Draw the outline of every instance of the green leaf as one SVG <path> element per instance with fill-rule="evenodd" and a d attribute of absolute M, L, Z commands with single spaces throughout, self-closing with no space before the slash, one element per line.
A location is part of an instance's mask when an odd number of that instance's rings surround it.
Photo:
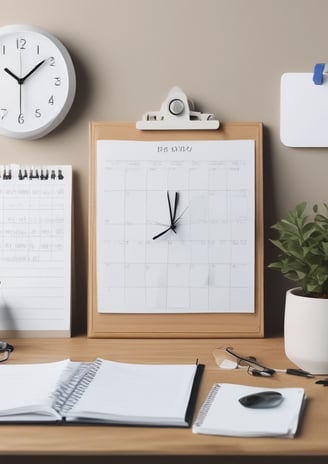
<path fill-rule="evenodd" d="M 309 283 L 306 286 L 306 293 L 321 293 L 321 286 L 317 284 Z"/>
<path fill-rule="evenodd" d="M 324 294 L 328 294 L 328 203 L 324 203 L 324 214 L 320 212 L 317 204 L 313 205 L 314 218 L 310 219 L 305 213 L 307 202 L 302 202 L 297 205 L 294 210 L 288 212 L 287 217 L 282 219 L 270 227 L 278 233 L 278 239 L 269 239 L 272 244 L 278 249 L 278 257 L 268 267 L 279 272 L 285 277 L 298 283 L 306 294 L 314 294 L 317 296 Z"/>
<path fill-rule="evenodd" d="M 279 240 L 270 240 L 273 245 L 274 245 L 282 251 L 282 252 L 287 253 L 288 253 L 288 251 L 284 246 Z"/>
<path fill-rule="evenodd" d="M 268 267 L 272 269 L 279 270 L 281 270 L 282 266 L 282 264 L 278 262 L 273 262 L 269 264 Z"/>
<path fill-rule="evenodd" d="M 324 240 L 321 244 L 323 249 L 325 259 L 327 259 L 328 261 L 328 242 L 324 242 Z"/>
<path fill-rule="evenodd" d="M 304 241 L 308 240 L 316 231 L 317 230 L 315 224 L 311 223 L 307 223 L 303 228 L 302 234 L 303 232 L 303 237 Z"/>
<path fill-rule="evenodd" d="M 301 215 L 302 217 L 306 208 L 307 204 L 306 202 L 301 202 L 303 203 L 298 204 L 295 209 L 296 214 L 300 217 Z"/>

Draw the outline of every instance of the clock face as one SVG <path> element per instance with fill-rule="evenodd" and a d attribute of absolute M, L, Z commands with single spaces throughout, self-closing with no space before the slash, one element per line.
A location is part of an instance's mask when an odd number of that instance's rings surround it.
<path fill-rule="evenodd" d="M 37 138 L 45 135 L 55 128 L 64 118 L 68 112 L 74 99 L 76 85 L 74 67 L 69 54 L 61 42 L 46 31 L 30 26 L 17 25 L 0 28 L 0 134 L 17 138 Z"/>

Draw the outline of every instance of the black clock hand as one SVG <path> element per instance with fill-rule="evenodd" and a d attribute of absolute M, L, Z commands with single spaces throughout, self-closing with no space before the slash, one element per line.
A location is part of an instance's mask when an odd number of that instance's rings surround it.
<path fill-rule="evenodd" d="M 174 207 L 174 211 L 172 214 L 172 208 L 170 199 L 169 194 L 169 192 L 167 192 L 167 197 L 169 209 L 170 221 L 170 226 L 165 230 L 153 237 L 153 241 L 160 237 L 164 235 L 166 233 L 171 230 L 175 233 L 176 233 L 176 226 L 178 221 L 181 217 L 176 218 L 177 209 L 178 205 L 179 197 L 179 193 L 175 191 Z"/>
<path fill-rule="evenodd" d="M 167 228 L 167 229 L 153 237 L 153 240 L 155 240 L 162 236 L 170 230 L 171 230 L 171 226 Z"/>
<path fill-rule="evenodd" d="M 46 60 L 45 59 L 40 62 L 30 71 L 23 77 L 21 79 L 22 82 L 20 83 L 24 83 L 24 81 L 34 73 Z"/>
<path fill-rule="evenodd" d="M 22 78 L 20 78 L 13 73 L 12 71 L 7 68 L 4 68 L 4 71 L 15 79 L 18 83 L 19 84 L 21 85 L 22 84 L 21 79 Z"/>
<path fill-rule="evenodd" d="M 23 117 L 22 112 L 22 85 L 20 85 L 19 90 L 20 94 L 19 92 L 19 121 L 23 120 L 22 119 L 22 115 Z"/>
<path fill-rule="evenodd" d="M 167 197 L 169 206 L 170 218 L 170 228 L 175 234 L 176 232 L 176 223 L 177 225 L 176 216 L 177 208 L 178 204 L 179 196 L 178 192 L 175 192 L 174 207 L 174 211 L 172 215 L 172 209 L 169 194 L 167 191 Z"/>
<path fill-rule="evenodd" d="M 40 62 L 31 70 L 23 77 L 21 78 L 15 75 L 10 69 L 6 68 L 4 68 L 4 71 L 11 76 L 17 81 L 19 85 L 22 85 L 26 79 L 32 75 L 41 65 L 43 65 L 46 60 L 43 60 Z"/>
<path fill-rule="evenodd" d="M 176 215 L 177 211 L 177 210 L 179 199 L 179 193 L 177 192 L 175 193 L 174 208 L 173 219 L 171 223 L 172 226 L 172 222 L 176 227 L 177 221 Z"/>
<path fill-rule="evenodd" d="M 19 113 L 18 120 L 21 121 L 22 121 L 22 88 L 23 80 L 17 76 L 10 70 L 8 68 L 4 68 L 4 71 L 14 78 L 18 83 L 19 85 Z"/>

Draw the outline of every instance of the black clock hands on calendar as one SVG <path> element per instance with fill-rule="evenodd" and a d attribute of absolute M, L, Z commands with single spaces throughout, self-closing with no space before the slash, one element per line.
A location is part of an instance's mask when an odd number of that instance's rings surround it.
<path fill-rule="evenodd" d="M 177 224 L 178 222 L 181 218 L 183 213 L 179 216 L 177 218 L 177 213 L 179 201 L 179 193 L 175 192 L 174 200 L 173 209 L 172 208 L 169 192 L 167 190 L 167 197 L 169 212 L 170 221 L 170 225 L 165 230 L 158 234 L 153 237 L 153 240 L 155 240 L 162 236 L 171 230 L 175 233 L 176 233 Z"/>

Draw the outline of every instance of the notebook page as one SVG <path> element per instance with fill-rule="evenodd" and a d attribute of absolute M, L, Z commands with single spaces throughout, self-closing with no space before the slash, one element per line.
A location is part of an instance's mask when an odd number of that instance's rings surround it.
<path fill-rule="evenodd" d="M 4 364 L 0 365 L 0 374 L 1 378 L 0 387 L 0 418 L 10 411 L 18 413 L 23 410 L 32 412 L 37 409 L 36 405 L 41 405 L 50 407 L 53 401 L 52 395 L 70 361 L 68 359 L 63 361 L 47 363 L 14 365 Z"/>
<path fill-rule="evenodd" d="M 297 429 L 299 417 L 304 399 L 304 389 L 300 388 L 283 388 L 279 389 L 273 388 L 264 388 L 232 384 L 216 384 L 213 387 L 207 399 L 202 407 L 196 420 L 193 426 L 193 433 L 214 434 L 232 436 L 293 436 Z M 239 403 L 239 398 L 254 393 L 266 390 L 272 390 L 281 392 L 284 398 L 282 402 L 278 407 L 266 409 L 258 409 L 246 408 Z"/>
<path fill-rule="evenodd" d="M 103 360 L 94 378 L 82 396 L 68 414 L 68 419 L 75 417 L 119 421 L 126 423 L 142 423 L 147 424 L 160 423 L 164 424 L 171 423 L 183 424 L 197 367 L 196 365 L 163 365 L 127 364 Z"/>
<path fill-rule="evenodd" d="M 52 166 L 32 167 L 11 165 L 13 166 L 0 166 L 0 330 L 6 332 L 34 333 L 49 331 L 63 335 L 70 335 L 71 252 L 71 222 L 72 170 L 71 166 Z"/>

